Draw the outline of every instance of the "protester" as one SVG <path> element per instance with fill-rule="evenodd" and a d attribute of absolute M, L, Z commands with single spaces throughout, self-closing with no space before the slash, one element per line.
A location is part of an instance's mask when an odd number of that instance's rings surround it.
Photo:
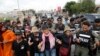
<path fill-rule="evenodd" d="M 67 25 L 74 30 L 75 30 L 75 25 L 74 27 L 75 22 L 75 18 L 71 18 L 70 21 L 71 22 Z"/>
<path fill-rule="evenodd" d="M 34 56 L 34 52 L 33 43 L 33 33 L 32 35 L 31 30 L 29 26 L 27 26 L 26 25 L 24 34 L 22 34 L 23 40 L 24 38 L 25 42 L 26 40 L 29 46 L 30 56 Z"/>
<path fill-rule="evenodd" d="M 93 28 L 92 31 L 93 31 L 93 34 L 96 37 L 97 49 L 93 50 L 94 55 L 96 55 L 96 53 L 97 53 L 97 56 L 100 56 L 100 45 L 99 45 L 99 42 L 100 42 L 100 19 L 99 18 L 98 19 L 95 19 L 95 24 L 93 25 Z M 96 52 L 97 51 L 97 52 Z"/>
<path fill-rule="evenodd" d="M 3 50 L 2 46 L 3 48 L 3 42 L 2 44 L 3 41 L 1 28 L 2 28 L 2 23 L 0 21 L 0 56 L 3 56 Z"/>
<path fill-rule="evenodd" d="M 30 37 L 31 31 L 31 27 L 29 26 L 25 26 L 24 31 L 24 36 L 23 36 L 25 41 L 26 40 L 27 40 L 28 37 Z"/>
<path fill-rule="evenodd" d="M 60 16 L 57 20 L 58 23 L 55 25 L 55 29 L 57 33 L 63 33 L 65 27 L 63 23 L 62 22 L 62 18 Z"/>
<path fill-rule="evenodd" d="M 9 20 L 7 20 L 4 22 L 7 26 L 7 28 L 11 30 L 11 21 Z"/>
<path fill-rule="evenodd" d="M 13 28 L 12 26 L 14 33 L 17 29 L 18 30 L 24 31 L 23 27 L 20 21 L 16 22 L 13 26 L 12 24 Z"/>
<path fill-rule="evenodd" d="M 43 25 L 42 28 L 42 32 L 43 30 L 42 35 L 42 41 L 39 45 L 39 49 L 43 52 L 44 51 L 45 56 L 56 56 L 55 43 L 55 39 L 54 35 L 49 31 L 51 30 L 49 30 L 47 25 Z"/>
<path fill-rule="evenodd" d="M 56 32 L 54 28 L 55 28 L 55 23 L 53 22 L 53 18 L 48 18 L 47 20 L 47 24 L 49 28 L 50 31 L 54 33 Z"/>
<path fill-rule="evenodd" d="M 16 33 L 16 40 L 13 42 L 12 47 L 13 52 L 13 56 L 30 56 L 28 43 L 24 40 L 22 38 L 22 33 L 19 29 Z"/>
<path fill-rule="evenodd" d="M 4 24 L 1 30 L 2 30 L 3 34 L 2 32 L 3 42 L 3 56 L 12 56 L 12 43 L 15 39 L 16 37 L 13 31 L 9 30 L 7 25 L 5 24 Z"/>
<path fill-rule="evenodd" d="M 40 52 L 39 48 L 38 47 L 39 44 L 42 40 L 42 35 L 39 31 L 39 29 L 35 26 L 33 27 L 32 27 L 33 39 L 33 46 L 34 50 L 33 48 L 34 52 L 34 56 L 44 56 L 43 52 Z"/>
<path fill-rule="evenodd" d="M 71 48 L 70 50 L 71 47 L 73 35 L 72 35 L 70 27 L 66 26 L 64 30 L 63 36 L 62 34 L 61 37 L 61 43 L 62 41 L 61 46 L 59 52 L 60 56 L 70 56 L 70 52 Z"/>

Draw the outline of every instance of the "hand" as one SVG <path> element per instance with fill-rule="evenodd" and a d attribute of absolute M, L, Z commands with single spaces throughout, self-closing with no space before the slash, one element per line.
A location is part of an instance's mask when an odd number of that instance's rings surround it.
<path fill-rule="evenodd" d="M 8 41 L 3 41 L 4 44 L 8 43 Z"/>
<path fill-rule="evenodd" d="M 34 42 L 28 42 L 28 43 L 30 47 L 33 43 Z"/>
<path fill-rule="evenodd" d="M 60 44 L 62 44 L 62 42 L 58 39 L 57 38 L 57 43 Z"/>
<path fill-rule="evenodd" d="M 96 49 L 96 44 L 94 44 L 92 49 L 94 49 L 92 50 Z"/>
<path fill-rule="evenodd" d="M 40 42 L 38 46 L 38 47 L 40 50 L 43 44 L 43 42 Z"/>
<path fill-rule="evenodd" d="M 1 45 L 3 42 L 0 42 Z"/>
<path fill-rule="evenodd" d="M 37 39 L 36 37 L 36 41 L 39 41 L 38 37 Z"/>
<path fill-rule="evenodd" d="M 80 40 L 78 39 L 76 39 L 77 43 L 80 43 Z"/>

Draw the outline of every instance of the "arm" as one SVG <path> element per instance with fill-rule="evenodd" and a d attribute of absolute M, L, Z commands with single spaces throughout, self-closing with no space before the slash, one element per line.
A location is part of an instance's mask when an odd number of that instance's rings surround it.
<path fill-rule="evenodd" d="M 80 43 L 79 34 L 77 32 L 76 37 L 76 43 Z"/>
<path fill-rule="evenodd" d="M 30 56 L 30 53 L 29 48 L 30 50 L 28 43 L 26 42 L 25 46 L 26 44 L 27 56 Z"/>
<path fill-rule="evenodd" d="M 61 44 L 62 44 L 61 38 L 62 40 L 61 35 L 58 34 L 54 37 L 56 37 L 55 40 L 56 38 L 56 43 Z"/>
<path fill-rule="evenodd" d="M 14 54 L 15 52 L 16 51 L 12 50 L 12 55 L 15 56 Z"/>
<path fill-rule="evenodd" d="M 10 37 L 9 40 L 3 42 L 6 43 L 13 42 L 16 38 L 15 34 L 13 33 L 15 32 L 10 31 L 9 34 L 8 38 L 9 37 Z"/>
<path fill-rule="evenodd" d="M 39 49 L 41 49 L 43 42 L 40 42 L 38 46 Z"/>
<path fill-rule="evenodd" d="M 33 43 L 32 41 L 31 43 L 31 38 L 29 38 L 28 40 L 28 44 L 30 47 Z"/>
<path fill-rule="evenodd" d="M 30 51 L 27 51 L 27 56 L 30 56 Z"/>
<path fill-rule="evenodd" d="M 58 44 L 62 44 L 62 41 L 58 39 L 56 39 L 56 41 Z"/>
<path fill-rule="evenodd" d="M 14 43 L 13 41 L 12 48 L 12 55 L 15 56 L 15 50 L 14 52 L 15 48 Z"/>

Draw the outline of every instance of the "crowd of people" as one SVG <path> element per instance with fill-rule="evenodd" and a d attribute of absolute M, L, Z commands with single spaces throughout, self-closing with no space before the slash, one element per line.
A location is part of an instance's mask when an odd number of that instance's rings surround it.
<path fill-rule="evenodd" d="M 88 22 L 86 18 L 83 16 L 71 17 L 73 18 L 67 19 L 65 20 L 66 24 L 63 24 L 63 20 L 61 16 L 60 15 L 57 19 L 57 23 L 54 23 L 54 19 L 53 17 L 49 18 L 41 18 L 41 20 L 38 19 L 38 17 L 36 17 L 36 21 L 34 25 L 32 27 L 30 24 L 31 21 L 29 19 L 25 18 L 23 22 L 23 25 L 20 21 L 20 20 L 13 21 L 7 20 L 3 22 L 0 22 L 0 56 L 100 56 L 100 19 L 95 19 L 94 23 L 92 23 Z"/>

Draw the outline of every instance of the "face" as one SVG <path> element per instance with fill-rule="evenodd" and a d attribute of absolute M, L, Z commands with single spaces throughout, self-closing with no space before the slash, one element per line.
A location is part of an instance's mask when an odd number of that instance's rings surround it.
<path fill-rule="evenodd" d="M 100 26 L 100 21 L 99 23 L 94 23 L 98 26 Z"/>
<path fill-rule="evenodd" d="M 84 32 L 90 31 L 89 30 L 89 26 L 86 25 L 82 25 L 82 28 Z"/>
<path fill-rule="evenodd" d="M 72 35 L 71 31 L 67 31 L 64 33 L 68 36 L 71 36 Z"/>
<path fill-rule="evenodd" d="M 21 35 L 16 35 L 16 39 L 18 40 L 22 39 Z"/>
<path fill-rule="evenodd" d="M 1 31 L 5 31 L 6 29 L 7 28 L 3 27 L 2 26 Z"/>
<path fill-rule="evenodd" d="M 43 29 L 43 33 L 48 34 L 49 33 L 49 29 L 45 29 L 44 31 Z"/>
<path fill-rule="evenodd" d="M 32 33 L 36 36 L 40 33 L 37 32 Z"/>
<path fill-rule="evenodd" d="M 59 22 L 57 23 L 62 23 L 62 20 L 60 19 L 56 20 Z"/>
<path fill-rule="evenodd" d="M 18 27 L 22 26 L 20 25 L 22 24 L 17 24 Z"/>

